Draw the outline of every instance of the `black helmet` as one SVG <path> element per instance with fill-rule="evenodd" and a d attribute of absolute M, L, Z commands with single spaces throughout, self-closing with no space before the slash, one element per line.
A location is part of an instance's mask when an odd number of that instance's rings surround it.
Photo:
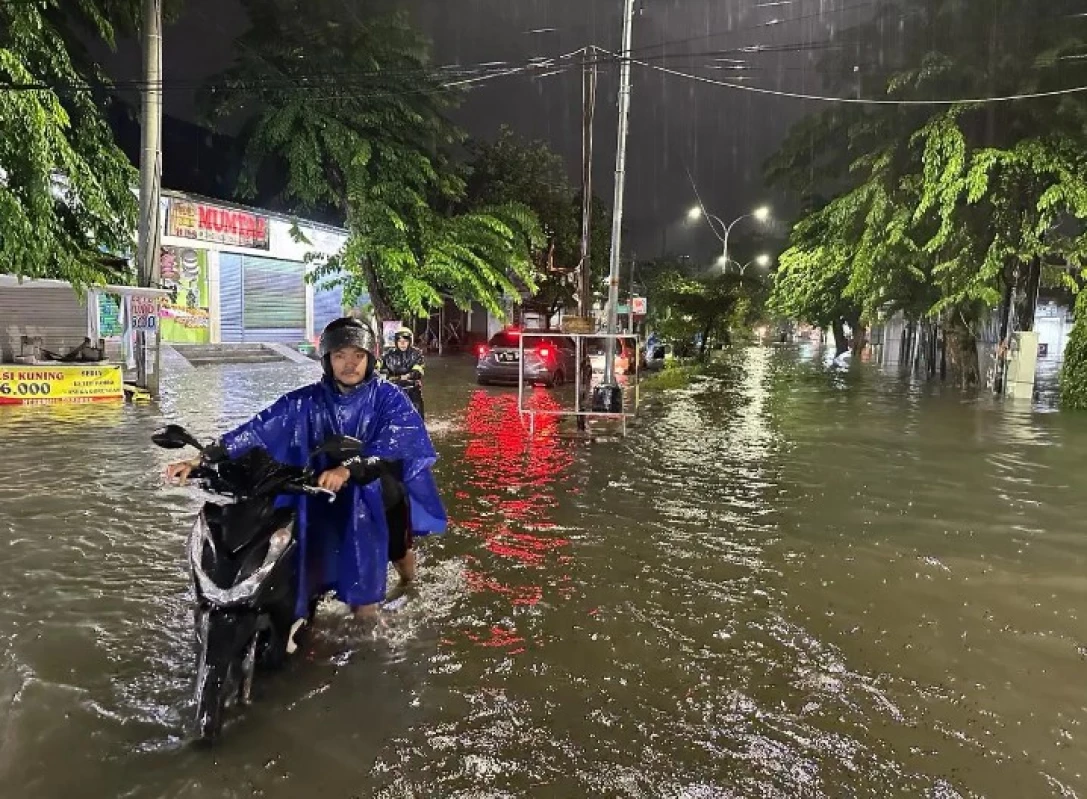
<path fill-rule="evenodd" d="M 331 353 L 344 347 L 356 347 L 365 351 L 368 356 L 368 362 L 364 382 L 371 378 L 375 367 L 375 360 L 371 343 L 372 337 L 368 328 L 359 320 L 349 317 L 344 317 L 333 321 L 326 326 L 321 335 L 319 345 L 319 353 L 323 370 L 326 377 L 332 378 Z"/>

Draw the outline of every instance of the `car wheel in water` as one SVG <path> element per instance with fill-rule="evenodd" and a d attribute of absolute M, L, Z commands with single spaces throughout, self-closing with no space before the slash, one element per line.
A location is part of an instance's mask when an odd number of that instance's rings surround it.
<path fill-rule="evenodd" d="M 565 383 L 565 376 L 562 371 L 558 371 L 553 376 L 548 384 L 548 387 L 555 388 L 562 387 Z"/>

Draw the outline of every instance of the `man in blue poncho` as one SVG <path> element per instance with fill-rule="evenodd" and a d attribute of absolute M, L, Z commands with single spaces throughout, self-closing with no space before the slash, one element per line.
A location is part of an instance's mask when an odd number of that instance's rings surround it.
<path fill-rule="evenodd" d="M 205 450 L 200 459 L 171 465 L 167 477 L 183 481 L 199 463 L 236 458 L 259 446 L 285 465 L 304 466 L 311 452 L 333 435 L 358 437 L 364 444 L 361 456 L 341 465 L 317 463 L 318 485 L 338 493 L 335 503 L 308 502 L 306 497 L 283 497 L 282 502 L 298 502 L 300 523 L 298 618 L 306 615 L 310 598 L 331 589 L 362 618 L 373 617 L 385 595 L 387 563 L 392 560 L 404 583 L 415 578 L 413 537 L 443 532 L 447 521 L 431 470 L 437 458 L 421 417 L 403 392 L 375 374 L 375 361 L 367 328 L 360 321 L 344 317 L 329 324 L 321 334 L 320 353 L 324 376 L 320 382 L 293 391 Z"/>

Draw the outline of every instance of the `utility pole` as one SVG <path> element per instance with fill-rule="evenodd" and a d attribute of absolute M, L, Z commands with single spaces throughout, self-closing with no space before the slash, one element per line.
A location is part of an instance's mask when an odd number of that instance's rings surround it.
<path fill-rule="evenodd" d="M 621 64 L 618 100 L 619 110 L 610 263 L 608 311 L 608 334 L 617 334 L 622 222 L 625 182 L 626 152 L 631 94 L 631 69 L 632 31 L 636 0 L 624 0 L 622 47 L 620 51 Z M 602 386 L 606 408 L 614 411 L 617 404 L 621 409 L 621 389 L 615 382 L 615 339 L 607 339 L 604 381 Z"/>
<path fill-rule="evenodd" d="M 162 82 L 162 15 L 161 0 L 145 0 L 143 17 L 144 81 L 142 101 L 141 143 L 138 248 L 137 261 L 139 285 L 143 287 L 157 286 L 159 279 L 161 164 Z M 137 331 L 137 353 L 138 384 L 157 396 L 160 370 L 159 348 L 157 344 L 159 334 L 157 318 L 154 329 Z M 155 361 L 148 369 L 148 339 L 154 342 Z"/>
<path fill-rule="evenodd" d="M 582 218 L 581 257 L 577 278 L 577 294 L 578 314 L 584 324 L 586 320 L 592 320 L 592 277 L 591 244 L 592 201 L 593 195 L 592 176 L 594 141 L 593 136 L 598 78 L 597 58 L 598 54 L 593 46 L 589 46 L 582 53 L 583 76 L 583 111 L 582 142 L 583 154 L 582 177 Z M 591 382 L 591 370 L 582 375 L 583 360 L 581 356 L 583 340 L 578 338 L 579 374 L 578 385 L 590 386 Z M 577 428 L 581 433 L 587 430 L 586 417 L 579 415 L 577 419 Z M 580 410 L 580 393 L 575 406 Z M 591 329 L 595 329 L 595 321 L 590 321 Z"/>
<path fill-rule="evenodd" d="M 583 65 L 583 158 L 582 181 L 583 206 L 582 211 L 581 260 L 578 278 L 578 308 L 580 317 L 587 318 L 591 315 L 591 232 L 592 194 L 593 128 L 594 123 L 598 72 L 596 62 L 597 54 L 593 48 L 589 47 L 582 53 Z"/>

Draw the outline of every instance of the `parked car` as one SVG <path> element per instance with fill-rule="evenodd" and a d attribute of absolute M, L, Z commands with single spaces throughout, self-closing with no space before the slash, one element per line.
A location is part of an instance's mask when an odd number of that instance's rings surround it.
<path fill-rule="evenodd" d="M 576 373 L 576 349 L 573 339 L 557 334 L 549 334 L 545 336 L 530 336 L 525 338 L 524 353 L 524 372 L 526 384 L 555 387 L 574 381 Z M 476 373 L 478 385 L 500 384 L 517 385 L 521 371 L 520 350 L 521 331 L 517 328 L 507 328 L 494 335 L 487 344 L 479 346 Z"/>
<path fill-rule="evenodd" d="M 616 339 L 615 375 L 625 375 L 634 371 L 634 363 L 635 351 L 633 341 L 626 339 Z M 594 373 L 603 374 L 605 369 L 606 351 L 606 339 L 594 339 L 586 340 L 587 353 Z"/>

